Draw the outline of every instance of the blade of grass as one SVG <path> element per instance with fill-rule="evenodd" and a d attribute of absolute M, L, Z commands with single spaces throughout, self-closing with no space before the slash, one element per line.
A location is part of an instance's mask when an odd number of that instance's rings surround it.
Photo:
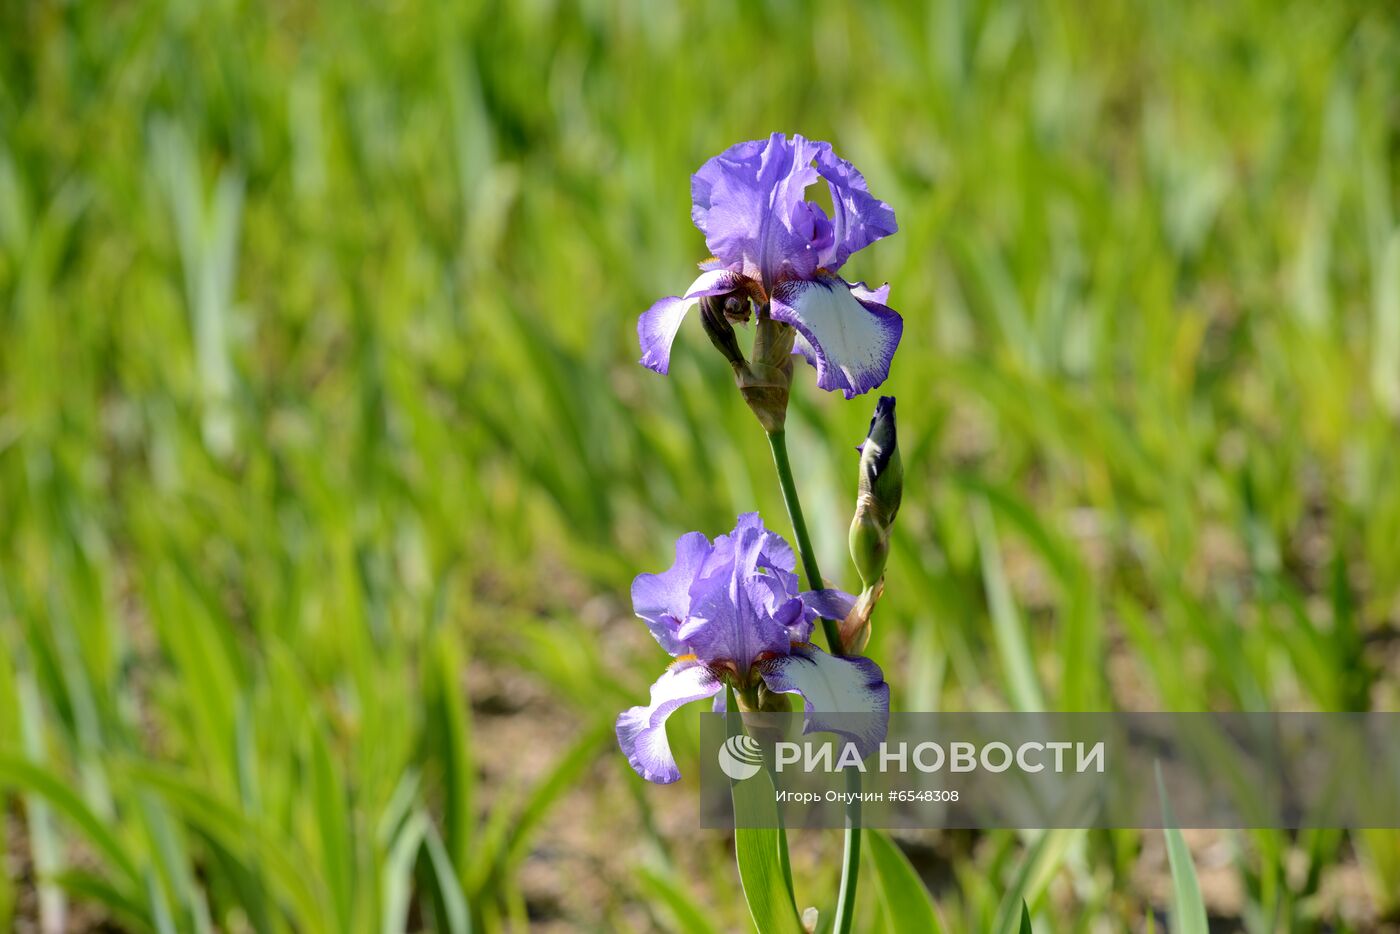
<path fill-rule="evenodd" d="M 687 885 L 653 868 L 644 866 L 637 871 L 634 880 L 650 902 L 660 904 L 669 915 L 675 930 L 690 934 L 717 934 L 718 930 L 707 916 L 706 912 L 688 890 Z"/>
<path fill-rule="evenodd" d="M 991 513 L 985 501 L 974 497 L 970 505 L 981 557 L 982 569 L 997 650 L 1001 659 L 1009 696 L 1014 707 L 1020 711 L 1040 711 L 1045 709 L 1044 697 L 1035 668 L 1027 634 L 1007 581 Z"/>
<path fill-rule="evenodd" d="M 1171 919 L 1171 928 L 1174 934 L 1209 934 L 1207 915 L 1190 853 L 1180 830 L 1176 828 L 1159 763 L 1156 768 L 1156 781 L 1162 806 L 1168 855 L 1173 887 L 1173 907 Z"/>

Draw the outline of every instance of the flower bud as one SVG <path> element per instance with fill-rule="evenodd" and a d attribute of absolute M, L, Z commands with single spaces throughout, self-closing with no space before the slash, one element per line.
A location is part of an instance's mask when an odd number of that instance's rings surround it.
<path fill-rule="evenodd" d="M 731 320 L 743 320 L 735 310 L 736 306 L 747 308 L 747 302 L 732 296 L 708 296 L 700 298 L 700 308 L 702 324 L 706 334 L 714 345 L 725 357 L 732 366 L 744 366 L 746 362 L 737 340 Z"/>
<path fill-rule="evenodd" d="M 873 588 L 882 578 L 888 554 L 890 539 L 902 496 L 902 465 L 897 445 L 895 398 L 886 396 L 880 398 L 866 439 L 858 449 L 861 453 L 856 510 L 849 530 L 849 545 L 852 558 L 866 590 Z"/>
<path fill-rule="evenodd" d="M 894 522 L 902 496 L 902 465 L 897 445 L 894 397 L 880 397 L 866 439 L 858 449 L 861 453 L 856 510 L 849 531 L 849 547 L 853 561 L 862 580 L 863 588 L 849 613 L 839 626 L 843 650 L 850 654 L 861 654 L 869 640 L 873 610 L 884 592 L 884 574 Z"/>

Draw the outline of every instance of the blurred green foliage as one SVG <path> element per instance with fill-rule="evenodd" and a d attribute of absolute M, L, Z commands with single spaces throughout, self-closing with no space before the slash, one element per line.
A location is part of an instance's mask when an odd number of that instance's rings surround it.
<path fill-rule="evenodd" d="M 902 231 L 856 257 L 847 274 L 891 285 L 906 331 L 887 390 L 899 396 L 906 491 L 872 646 L 904 708 L 1393 708 L 1400 605 L 1400 25 L 1384 3 L 1006 3 L 594 2 L 284 4 L 148 1 L 0 5 L 0 786 L 7 790 L 10 878 L 0 883 L 0 918 L 106 919 L 134 930 L 489 930 L 549 920 L 522 895 L 521 871 L 568 821 L 608 836 L 610 813 L 655 829 L 654 811 L 683 808 L 684 789 L 641 788 L 609 743 L 614 711 L 640 698 L 664 657 L 623 623 L 631 575 L 664 567 L 676 532 L 718 532 L 754 506 L 780 528 L 783 510 L 762 436 L 694 320 L 683 329 L 669 379 L 635 366 L 634 317 L 657 297 L 683 289 L 705 246 L 688 221 L 688 172 L 729 143 L 782 130 L 830 140 L 896 209 Z M 1059 930 L 1138 928 L 1158 897 L 1137 887 L 1138 833 L 995 835 L 938 849 L 936 901 L 952 930 L 986 930 L 1010 889 Z M 1321 893 L 1335 872 L 1364 874 L 1368 916 L 1400 910 L 1400 837 L 1262 832 L 1229 837 L 1239 923 L 1251 931 L 1308 930 L 1338 910 Z M 687 847 L 658 829 L 615 850 L 614 889 L 553 921 L 598 929 L 734 927 L 746 916 L 720 839 Z M 873 403 L 819 395 L 803 373 L 787 431 L 823 568 L 851 588 L 844 552 L 858 443 Z M 540 689 L 577 739 L 508 793 L 481 783 L 472 704 L 482 671 Z M 613 803 L 583 815 L 554 805 L 587 773 Z M 830 861 L 799 865 L 798 892 L 831 892 Z"/>

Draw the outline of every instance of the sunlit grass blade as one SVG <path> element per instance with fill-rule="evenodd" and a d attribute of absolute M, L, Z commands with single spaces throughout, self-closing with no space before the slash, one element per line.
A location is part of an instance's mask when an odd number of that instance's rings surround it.
<path fill-rule="evenodd" d="M 114 919 L 133 930 L 152 931 L 157 927 L 143 902 L 132 899 L 100 874 L 82 869 L 70 868 L 46 879 L 50 882 L 76 898 L 102 907 Z"/>
<path fill-rule="evenodd" d="M 295 841 L 277 835 L 249 818 L 234 807 L 184 777 L 148 763 L 130 762 L 120 767 L 125 778 L 160 795 L 164 802 L 185 821 L 219 845 L 225 857 L 235 861 L 243 871 L 259 878 L 287 903 L 297 925 L 311 931 L 328 931 L 329 896 L 319 875 L 307 869 L 315 864 Z"/>
<path fill-rule="evenodd" d="M 24 787 L 21 783 L 7 784 L 3 775 L 5 758 L 0 758 L 0 787 L 21 792 L 25 807 L 30 850 L 36 871 L 41 877 L 38 883 L 38 911 L 41 924 L 56 929 L 63 927 L 67 911 L 67 901 L 64 892 L 46 880 L 64 870 L 64 856 L 59 831 L 55 824 L 53 810 L 60 807 L 43 793 L 46 776 L 41 770 L 45 744 L 45 728 L 36 681 L 28 671 L 21 669 L 16 674 L 15 694 L 24 760 L 19 758 L 21 750 L 14 750 L 15 756 L 11 761 L 28 768 L 23 774 L 38 773 L 40 787 Z M 72 805 L 83 815 L 89 814 L 83 802 L 69 793 Z"/>
<path fill-rule="evenodd" d="M 138 870 L 136 861 L 107 823 L 94 814 L 68 784 L 61 781 L 50 772 L 30 762 L 6 756 L 0 758 L 0 785 L 25 792 L 40 799 L 78 830 L 85 841 L 94 848 L 127 884 L 137 887 L 142 886 L 142 873 Z"/>
<path fill-rule="evenodd" d="M 420 813 L 414 813 L 399 829 L 385 858 L 380 879 L 382 912 L 381 927 L 382 934 L 397 934 L 406 928 L 413 886 L 414 869 L 428 824 L 427 817 Z"/>
<path fill-rule="evenodd" d="M 322 727 L 312 727 L 310 762 L 311 783 L 309 790 L 317 820 L 323 872 L 330 894 L 337 928 L 349 929 L 353 907 L 353 853 L 349 817 L 353 813 L 350 800 L 338 777 Z"/>
<path fill-rule="evenodd" d="M 1045 701 L 1033 660 L 1033 656 L 1024 622 L 1016 607 L 1005 572 L 990 509 L 983 500 L 975 499 L 971 502 L 972 518 L 981 555 L 982 570 L 997 648 L 1001 659 L 1008 692 L 1013 705 L 1018 711 L 1040 711 L 1045 709 Z"/>
<path fill-rule="evenodd" d="M 643 866 L 638 869 L 634 880 L 641 892 L 667 914 L 675 930 L 688 934 L 717 934 L 718 929 L 682 881 L 652 867 Z"/>
<path fill-rule="evenodd" d="M 1171 920 L 1172 934 L 1209 934 L 1207 915 L 1190 852 L 1180 831 L 1176 828 L 1159 763 L 1156 768 L 1156 781 L 1162 806 L 1168 855 L 1172 880 L 1173 898 Z"/>
<path fill-rule="evenodd" d="M 1035 902 L 1062 861 L 1069 846 L 1083 831 L 1047 830 L 1041 831 L 1038 838 L 1022 859 L 1001 898 L 992 930 L 996 934 L 1018 934 L 1023 903 Z"/>
<path fill-rule="evenodd" d="M 470 911 L 459 878 L 444 844 L 434 826 L 430 823 L 425 830 L 422 855 L 419 862 L 421 876 L 424 880 L 424 887 L 432 897 L 432 902 L 438 922 L 438 929 L 450 934 L 469 934 L 472 928 Z"/>
<path fill-rule="evenodd" d="M 424 699 L 427 715 L 425 727 L 430 763 L 440 771 L 441 792 L 443 797 L 444 842 L 452 863 L 457 869 L 464 883 L 472 851 L 475 820 L 472 805 L 475 777 L 470 742 L 470 719 L 459 681 L 464 661 L 456 639 L 451 633 L 444 631 L 436 634 L 430 644 L 434 647 L 433 664 L 424 680 Z"/>
<path fill-rule="evenodd" d="M 594 758 L 604 742 L 612 738 L 612 721 L 598 721 L 577 740 L 532 789 L 519 806 L 498 807 L 495 820 L 479 833 L 473 849 L 466 890 L 472 900 L 501 884 L 525 853 L 526 848 L 545 816 Z"/>
<path fill-rule="evenodd" d="M 1372 391 L 1383 406 L 1393 415 L 1400 415 L 1400 226 L 1390 236 L 1374 261 L 1377 268 L 1373 271 L 1373 329 L 1371 367 Z"/>

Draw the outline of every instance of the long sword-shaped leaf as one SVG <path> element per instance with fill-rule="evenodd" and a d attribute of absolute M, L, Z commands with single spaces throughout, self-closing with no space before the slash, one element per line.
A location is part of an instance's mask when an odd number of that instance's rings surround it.
<path fill-rule="evenodd" d="M 731 790 L 735 820 L 735 850 L 743 892 L 756 928 L 763 934 L 789 932 L 800 934 L 803 930 L 788 875 L 783 868 L 786 864 L 785 841 L 778 827 L 773 784 L 766 769 L 750 778 L 733 784 Z M 732 734 L 742 729 L 732 687 L 726 687 L 728 729 Z"/>
<path fill-rule="evenodd" d="M 887 916 L 887 930 L 894 934 L 942 934 L 944 929 L 932 899 L 924 884 L 904 853 L 886 834 L 876 830 L 864 830 L 869 859 Z"/>

